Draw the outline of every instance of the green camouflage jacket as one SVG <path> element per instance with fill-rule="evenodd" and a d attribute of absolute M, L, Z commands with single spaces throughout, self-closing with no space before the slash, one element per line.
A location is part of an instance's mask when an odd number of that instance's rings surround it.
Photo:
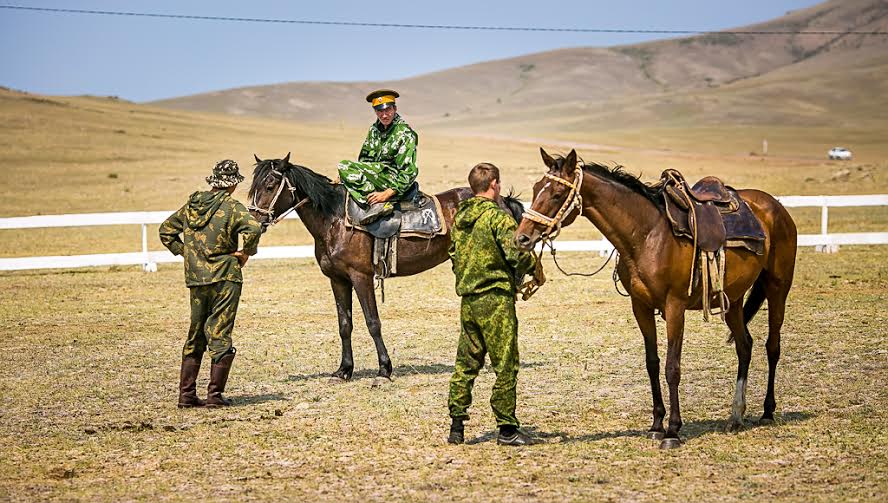
<path fill-rule="evenodd" d="M 416 164 L 418 136 L 400 115 L 396 114 L 388 129 L 383 132 L 381 122 L 377 121 L 370 128 L 363 144 L 358 158 L 358 162 L 379 162 L 385 164 L 391 172 L 391 178 L 396 185 L 391 187 L 399 195 L 403 194 L 414 182 L 418 173 L 418 168 Z"/>
<path fill-rule="evenodd" d="M 192 194 L 186 204 L 172 215 L 159 227 L 160 241 L 175 255 L 183 255 L 185 260 L 185 279 L 187 287 L 207 285 L 221 281 L 242 282 L 241 268 L 236 257 L 230 254 L 238 250 L 238 235 L 243 235 L 243 250 L 248 256 L 256 253 L 261 231 L 260 225 L 242 204 L 223 190 L 215 191 L 199 191 Z"/>
<path fill-rule="evenodd" d="M 532 253 L 519 251 L 514 243 L 514 236 L 517 225 L 514 219 L 505 212 L 492 200 L 481 197 L 474 197 L 460 203 L 451 233 L 452 242 L 449 250 L 449 254 L 456 279 L 456 292 L 459 296 L 481 293 L 495 289 L 513 293 L 517 290 L 516 280 L 534 269 L 535 262 Z"/>

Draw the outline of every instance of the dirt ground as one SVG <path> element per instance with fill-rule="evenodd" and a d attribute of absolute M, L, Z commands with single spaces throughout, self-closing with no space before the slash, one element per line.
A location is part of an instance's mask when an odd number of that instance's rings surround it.
<path fill-rule="evenodd" d="M 251 261 L 235 334 L 238 353 L 229 387 L 235 406 L 225 410 L 180 410 L 175 407 L 180 351 L 189 319 L 181 265 L 165 265 L 152 275 L 133 267 L 1 273 L 0 281 L 0 483 L 0 500 L 339 500 L 607 500 L 650 501 L 667 499 L 721 501 L 756 499 L 882 501 L 888 492 L 888 414 L 887 247 L 844 247 L 834 256 L 801 249 L 783 333 L 783 354 L 777 378 L 777 424 L 755 427 L 765 393 L 764 315 L 751 323 L 755 346 L 749 384 L 748 428 L 737 434 L 722 433 L 733 395 L 736 359 L 724 326 L 690 315 L 686 331 L 681 392 L 685 446 L 664 452 L 643 435 L 650 425 L 651 402 L 642 343 L 627 300 L 615 294 L 609 268 L 593 279 L 563 277 L 547 262 L 550 281 L 530 302 L 520 304 L 519 419 L 544 444 L 521 450 L 497 447 L 488 399 L 494 376 L 487 370 L 478 378 L 468 446 L 447 446 L 446 393 L 457 341 L 458 300 L 447 265 L 415 277 L 387 281 L 382 330 L 395 366 L 395 381 L 380 389 L 369 387 L 377 368 L 374 347 L 358 314 L 354 338 L 356 373 L 353 382 L 330 386 L 325 377 L 338 366 L 340 345 L 330 284 L 312 260 Z M 198 188 L 215 160 L 234 157 L 249 177 L 252 154 L 277 158 L 291 151 L 296 162 L 333 177 L 337 160 L 354 156 L 366 130 L 175 112 L 104 98 L 41 97 L 0 90 L 0 161 L 7 179 L 0 216 L 91 212 L 173 210 Z M 534 139 L 451 136 L 419 127 L 421 183 L 429 193 L 464 184 L 467 171 L 478 161 L 492 161 L 503 169 L 504 182 L 530 199 L 530 185 L 542 175 L 538 146 L 565 154 L 573 145 L 586 160 L 619 163 L 650 181 L 667 167 L 679 168 L 690 179 L 714 173 L 737 187 L 758 187 L 775 194 L 885 194 L 888 184 L 884 130 L 858 131 L 854 162 L 824 161 L 825 153 L 847 130 L 800 127 L 640 130 Z M 139 226 L 0 231 L 0 257 L 138 251 Z M 830 232 L 883 231 L 888 223 L 888 208 L 838 208 L 830 211 Z M 299 221 L 284 223 L 263 237 L 262 246 L 308 244 L 309 238 Z M 561 261 L 568 270 L 594 270 L 603 259 L 594 254 L 564 254 Z M 819 233 L 818 209 L 792 209 L 801 233 Z M 594 239 L 598 232 L 586 221 L 567 228 L 560 239 Z M 768 137 L 771 154 L 755 152 Z M 206 367 L 198 388 L 207 387 Z M 245 186 L 235 196 L 246 201 Z"/>
<path fill-rule="evenodd" d="M 698 312 L 687 319 L 681 392 L 685 446 L 665 452 L 643 435 L 650 424 L 650 399 L 641 340 L 627 300 L 615 294 L 609 271 L 592 279 L 563 277 L 548 263 L 550 282 L 529 302 L 519 304 L 521 362 L 518 415 L 526 429 L 546 442 L 529 448 L 497 447 L 488 401 L 494 375 L 486 369 L 478 379 L 466 446 L 448 446 L 446 396 L 457 338 L 458 303 L 449 268 L 442 266 L 417 277 L 390 280 L 381 310 L 384 335 L 396 368 L 394 382 L 382 388 L 370 388 L 376 369 L 375 350 L 359 318 L 354 335 L 356 373 L 353 382 L 331 386 L 324 377 L 338 366 L 339 347 L 332 295 L 315 262 L 308 260 L 250 262 L 235 337 L 238 353 L 228 390 L 236 405 L 226 410 L 180 410 L 175 407 L 179 357 L 189 315 L 180 266 L 170 265 L 151 275 L 132 268 L 10 273 L 0 275 L 0 351 L 6 359 L 0 377 L 0 500 L 252 500 L 312 498 L 322 500 L 661 500 L 666 499 L 722 501 L 744 499 L 880 501 L 888 494 L 888 420 L 886 302 L 888 287 L 888 251 L 883 247 L 845 247 L 837 255 L 800 251 L 795 286 L 790 297 L 777 382 L 778 420 L 773 426 L 755 426 L 763 402 L 767 363 L 763 346 L 766 315 L 754 319 L 751 330 L 756 341 L 750 373 L 748 428 L 735 435 L 722 432 L 733 394 L 736 357 L 723 324 L 704 324 Z M 565 268 L 590 270 L 603 260 L 591 254 L 563 255 Z M 205 389 L 208 372 L 205 368 L 198 389 Z"/>

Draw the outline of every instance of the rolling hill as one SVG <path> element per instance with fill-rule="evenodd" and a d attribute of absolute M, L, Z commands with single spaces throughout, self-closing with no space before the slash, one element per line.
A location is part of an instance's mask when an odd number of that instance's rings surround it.
<path fill-rule="evenodd" d="M 297 82 L 226 90 L 154 102 L 158 106 L 187 110 L 272 117 L 291 120 L 362 124 L 368 121 L 362 99 L 368 89 L 390 85 L 402 93 L 400 102 L 411 122 L 426 128 L 515 135 L 537 134 L 541 129 L 554 134 L 648 127 L 684 127 L 706 125 L 836 125 L 836 121 L 855 127 L 884 127 L 888 120 L 883 112 L 888 104 L 885 74 L 888 69 L 888 36 L 846 35 L 739 35 L 728 33 L 710 34 L 617 47 L 564 49 L 460 67 L 393 82 Z M 888 0 L 833 0 L 759 24 L 729 31 L 888 31 Z M 462 103 L 459 109 L 443 108 L 441 103 Z"/>

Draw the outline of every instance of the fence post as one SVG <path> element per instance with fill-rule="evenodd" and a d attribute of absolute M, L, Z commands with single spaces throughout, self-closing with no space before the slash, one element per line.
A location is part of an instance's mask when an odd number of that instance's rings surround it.
<path fill-rule="evenodd" d="M 142 252 L 144 256 L 142 265 L 143 271 L 148 272 L 157 272 L 157 264 L 151 261 L 148 251 L 147 236 L 147 224 L 143 223 L 141 224 L 142 242 Z"/>
<path fill-rule="evenodd" d="M 825 197 L 821 209 L 821 234 L 824 240 L 824 244 L 818 245 L 815 248 L 816 251 L 826 253 L 836 253 L 839 249 L 838 245 L 828 243 L 828 207 L 826 199 Z"/>

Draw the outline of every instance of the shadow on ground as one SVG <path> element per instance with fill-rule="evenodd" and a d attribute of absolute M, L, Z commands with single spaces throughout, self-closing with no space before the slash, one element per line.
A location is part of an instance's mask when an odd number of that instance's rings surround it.
<path fill-rule="evenodd" d="M 452 374 L 455 367 L 451 364 L 430 363 L 432 364 L 401 364 L 394 368 L 392 378 L 396 379 L 400 377 L 412 375 L 421 375 Z M 292 382 L 307 381 L 317 379 L 325 379 L 331 377 L 332 371 L 328 373 L 298 374 L 288 376 L 285 381 Z M 364 369 L 353 372 L 352 380 L 359 379 L 373 378 L 377 377 L 378 369 Z M 524 369 L 539 367 L 544 365 L 543 363 L 533 362 L 521 363 L 519 368 Z M 492 372 L 491 366 L 487 365 L 483 372 Z"/>
<path fill-rule="evenodd" d="M 641 429 L 611 431 L 577 435 L 572 435 L 558 431 L 550 432 L 544 431 L 534 426 L 526 426 L 521 429 L 542 443 L 569 443 L 592 442 L 609 439 L 627 437 L 646 437 L 648 432 Z M 680 432 L 682 440 L 686 441 L 714 433 L 723 433 L 727 422 L 726 418 L 715 420 L 691 421 L 684 424 Z M 756 428 L 778 427 L 783 424 L 804 421 L 816 416 L 809 412 L 786 412 L 779 416 L 774 423 L 766 425 L 759 424 L 757 420 L 751 421 L 747 418 L 745 430 Z M 466 444 L 478 444 L 490 441 L 495 441 L 497 437 L 497 430 L 491 430 L 477 437 L 466 441 Z"/>

